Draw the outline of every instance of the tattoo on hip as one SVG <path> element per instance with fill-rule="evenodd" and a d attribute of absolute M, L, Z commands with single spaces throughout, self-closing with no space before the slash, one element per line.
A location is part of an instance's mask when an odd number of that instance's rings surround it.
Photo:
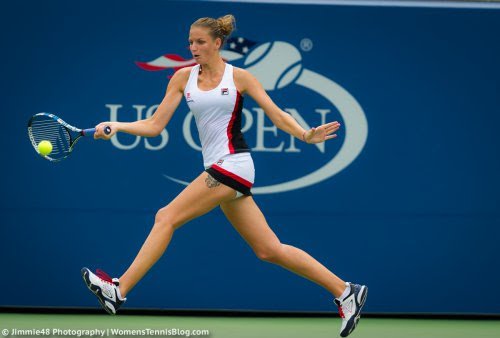
<path fill-rule="evenodd" d="M 205 182 L 208 188 L 212 188 L 216 187 L 220 185 L 220 181 L 219 183 L 216 179 L 214 179 L 209 173 L 207 177 L 205 180 Z"/>

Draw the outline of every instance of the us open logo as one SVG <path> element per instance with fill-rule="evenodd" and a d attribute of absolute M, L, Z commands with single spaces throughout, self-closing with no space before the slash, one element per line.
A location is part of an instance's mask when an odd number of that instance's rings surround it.
<path fill-rule="evenodd" d="M 255 194 L 269 194 L 290 191 L 307 187 L 325 181 L 346 168 L 358 157 L 366 144 L 368 133 L 368 124 L 363 109 L 356 99 L 345 89 L 330 78 L 306 68 L 302 61 L 301 52 L 292 44 L 282 41 L 267 42 L 260 44 L 239 37 L 230 39 L 227 43 L 228 49 L 221 51 L 221 56 L 228 62 L 233 64 L 237 63 L 256 77 L 272 97 L 274 92 L 278 92 L 292 85 L 296 85 L 302 92 L 317 95 L 325 100 L 335 108 L 340 114 L 344 137 L 343 142 L 338 151 L 333 154 L 325 152 L 325 146 L 331 141 L 315 145 L 320 152 L 330 157 L 324 162 L 316 167 L 311 167 L 311 171 L 298 177 L 275 183 L 262 186 L 254 186 L 251 191 Z M 148 62 L 137 62 L 138 67 L 150 71 L 155 71 L 169 69 L 178 69 L 195 64 L 194 59 L 187 60 L 173 54 L 167 54 Z M 294 109 L 286 109 L 306 130 L 314 126 L 331 121 L 326 119 L 327 110 L 310 107 L 308 111 L 320 114 L 322 119 L 321 123 L 308 124 L 309 116 L 300 114 Z M 183 125 L 183 134 L 188 145 L 197 150 L 201 151 L 201 147 L 196 142 L 189 128 L 193 121 L 193 116 L 191 112 L 186 115 Z M 258 114 L 256 120 L 248 109 L 243 110 L 247 123 L 242 124 L 243 133 L 249 128 L 248 121 L 259 123 L 263 118 L 264 112 L 259 107 L 252 110 Z M 162 132 L 160 145 L 153 146 L 145 140 L 146 149 L 153 150 L 158 150 L 166 146 L 168 142 L 168 134 L 166 130 Z M 270 151 L 263 144 L 263 135 L 258 134 L 256 143 L 251 152 Z M 139 138 L 131 145 L 122 145 L 117 138 L 113 137 L 112 141 L 116 148 L 126 150 L 136 146 L 140 142 Z M 111 121 L 117 120 L 118 110 L 122 105 L 105 105 L 110 109 Z M 185 179 L 164 174 L 165 178 L 184 185 L 190 184 Z M 152 116 L 158 105 L 149 107 L 144 117 Z M 147 106 L 133 106 L 137 111 L 138 119 L 142 118 L 142 110 Z M 291 149 L 297 150 L 292 140 L 289 148 L 283 151 Z M 261 133 L 263 134 L 270 127 L 261 127 Z M 222 88 L 221 95 L 228 94 Z"/>

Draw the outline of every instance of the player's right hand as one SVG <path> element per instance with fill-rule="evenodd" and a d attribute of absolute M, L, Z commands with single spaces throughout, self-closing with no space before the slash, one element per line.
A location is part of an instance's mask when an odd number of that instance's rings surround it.
<path fill-rule="evenodd" d="M 107 121 L 109 122 L 102 122 L 95 126 L 96 131 L 95 131 L 94 135 L 94 139 L 101 139 L 108 140 L 113 136 L 115 135 L 118 130 L 118 122 L 111 122 Z M 106 127 L 109 127 L 111 133 L 107 134 L 105 132 Z"/>

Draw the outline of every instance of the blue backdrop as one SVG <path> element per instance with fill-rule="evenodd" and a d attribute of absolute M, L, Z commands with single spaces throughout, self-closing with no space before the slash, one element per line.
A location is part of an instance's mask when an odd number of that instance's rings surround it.
<path fill-rule="evenodd" d="M 79 274 L 81 266 L 99 267 L 118 277 L 130 264 L 152 226 L 156 210 L 167 204 L 184 186 L 176 181 L 190 181 L 203 170 L 199 142 L 187 105 L 183 101 L 163 135 L 150 141 L 121 134 L 112 142 L 82 140 L 68 160 L 55 164 L 37 157 L 27 137 L 26 124 L 32 114 L 42 111 L 53 112 L 76 126 L 89 127 L 109 119 L 132 121 L 152 113 L 161 100 L 173 69 L 148 71 L 137 61 L 157 65 L 167 53 L 190 60 L 187 38 L 190 24 L 199 17 L 234 14 L 237 19 L 236 44 L 242 43 L 250 49 L 231 50 L 232 64 L 255 72 L 277 104 L 295 116 L 306 127 L 337 119 L 344 124 L 338 139 L 321 146 L 306 145 L 276 130 L 251 99 L 245 102 L 244 132 L 257 165 L 255 198 L 281 241 L 304 249 L 346 280 L 368 284 L 371 290 L 365 310 L 375 312 L 500 313 L 500 295 L 492 289 L 500 283 L 498 241 L 500 237 L 499 201 L 500 169 L 498 133 L 500 98 L 498 93 L 500 10 L 239 4 L 233 3 L 146 1 L 97 1 L 71 2 L 56 0 L 48 2 L 16 3 L 5 3 L 0 14 L 1 57 L 1 110 L 3 114 L 0 219 L 0 261 L 4 277 L 0 279 L 0 290 L 17 289 L 0 295 L 0 305 L 41 306 L 97 306 L 96 299 L 86 290 Z M 315 311 L 335 310 L 327 291 L 276 266 L 260 262 L 217 209 L 177 231 L 166 254 L 129 295 L 127 307 L 179 309 L 237 309 Z"/>

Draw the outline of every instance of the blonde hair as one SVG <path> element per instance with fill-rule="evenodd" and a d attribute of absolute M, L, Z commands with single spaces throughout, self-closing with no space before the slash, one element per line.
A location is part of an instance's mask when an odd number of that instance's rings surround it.
<path fill-rule="evenodd" d="M 195 21 L 191 26 L 203 27 L 208 29 L 210 34 L 215 41 L 216 37 L 221 39 L 221 46 L 223 45 L 229 36 L 235 28 L 235 17 L 230 14 L 223 16 L 216 19 L 208 17 L 201 18 Z"/>

